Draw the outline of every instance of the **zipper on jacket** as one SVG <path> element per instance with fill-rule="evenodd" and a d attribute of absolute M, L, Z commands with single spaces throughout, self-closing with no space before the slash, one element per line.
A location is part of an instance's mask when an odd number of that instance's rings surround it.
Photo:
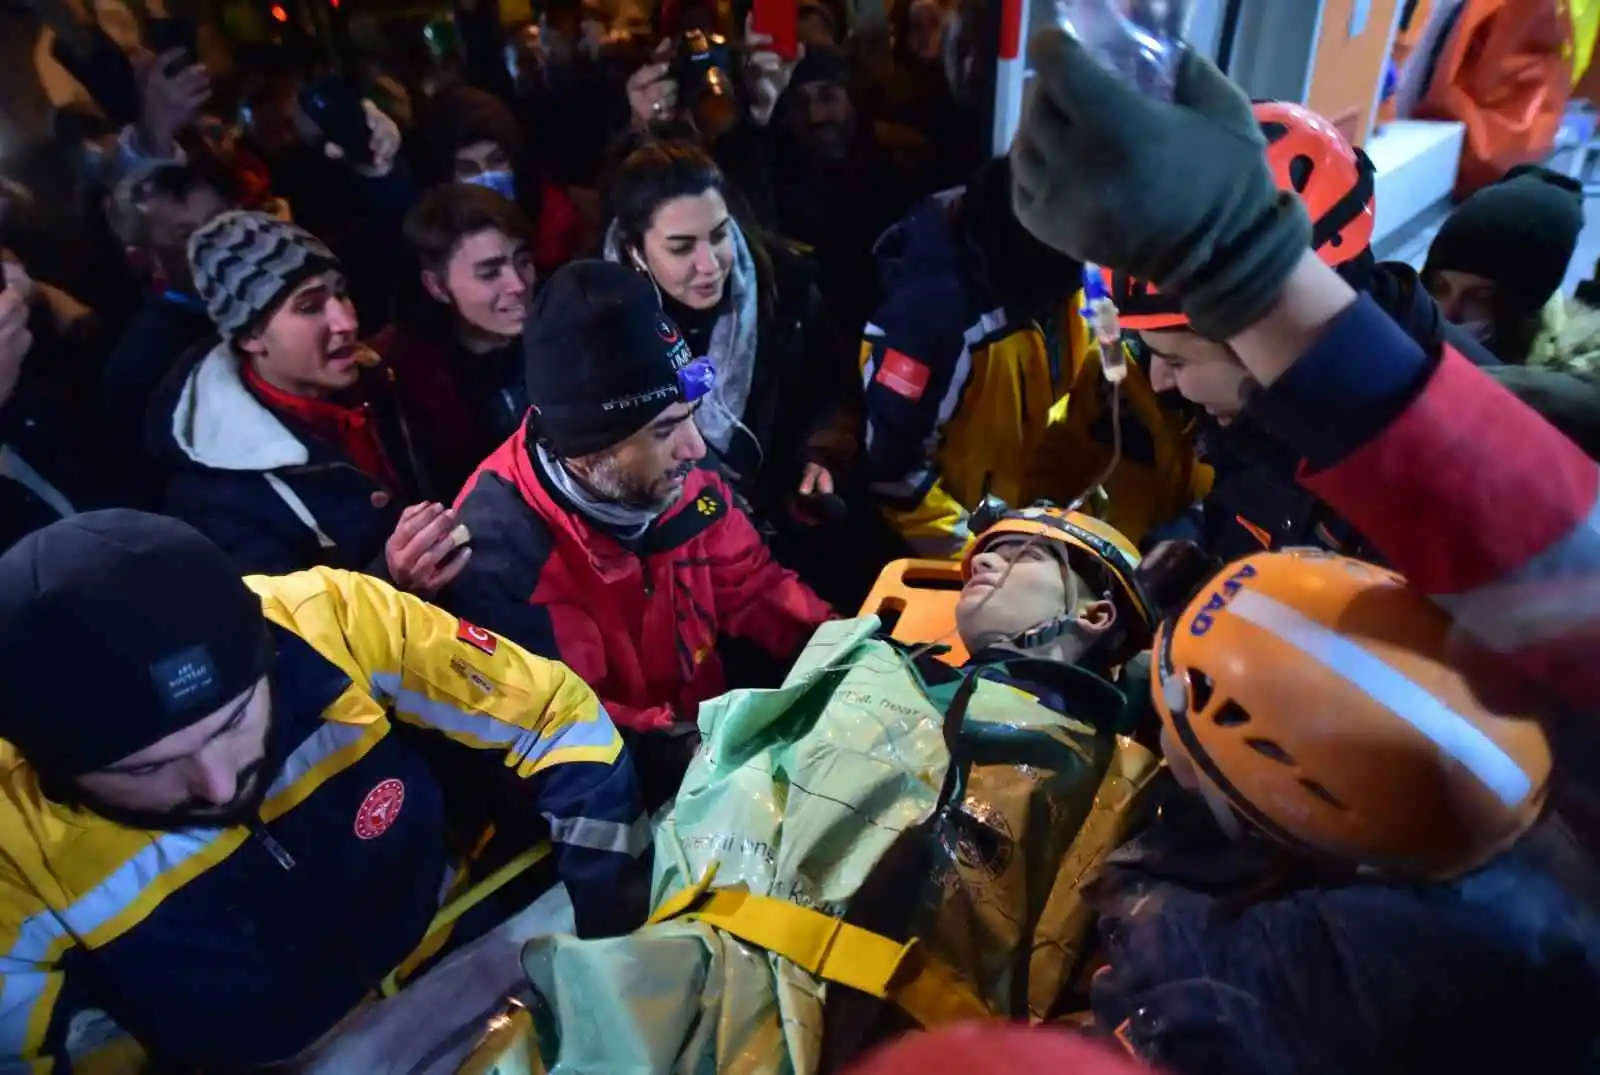
<path fill-rule="evenodd" d="M 253 817 L 247 824 L 253 836 L 261 841 L 267 851 L 282 868 L 287 871 L 295 868 L 297 862 L 284 847 L 270 833 L 259 819 Z"/>
<path fill-rule="evenodd" d="M 651 598 L 654 594 L 654 587 L 650 572 L 650 568 L 648 558 L 642 555 L 639 557 L 641 568 L 644 594 L 646 598 Z"/>

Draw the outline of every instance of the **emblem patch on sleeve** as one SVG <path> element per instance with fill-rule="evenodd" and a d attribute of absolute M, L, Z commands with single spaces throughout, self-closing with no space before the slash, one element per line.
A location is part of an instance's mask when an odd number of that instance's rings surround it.
<path fill-rule="evenodd" d="M 497 651 L 499 637 L 461 618 L 458 622 L 457 639 L 470 645 L 491 656 Z"/>
<path fill-rule="evenodd" d="M 874 380 L 896 394 L 914 402 L 919 401 L 925 392 L 931 377 L 931 371 L 928 366 L 894 349 L 886 349 Z"/>

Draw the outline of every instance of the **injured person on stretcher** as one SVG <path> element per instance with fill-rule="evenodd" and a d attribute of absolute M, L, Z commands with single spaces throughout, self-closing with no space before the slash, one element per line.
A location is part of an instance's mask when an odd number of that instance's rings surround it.
<path fill-rule="evenodd" d="M 1600 980 L 1593 874 L 1545 805 L 1553 758 L 1538 721 L 1486 711 L 1447 660 L 1448 618 L 1388 570 L 1310 549 L 1244 559 L 1160 617 L 1145 594 L 1153 576 L 1119 534 L 1083 515 L 1041 507 L 1004 514 L 981 531 L 948 610 L 969 659 L 887 637 L 875 615 L 823 625 L 779 690 L 734 692 L 701 708 L 704 744 L 656 834 L 651 923 L 629 936 L 587 941 L 559 933 L 528 940 L 517 1004 L 475 1048 L 456 1023 L 448 1063 L 413 1071 L 659 1073 L 732 1070 L 804 1075 L 845 1070 L 867 1051 L 907 1031 L 974 1019 L 1076 1026 L 1172 1073 L 1414 1072 L 1479 1057 L 1508 1061 L 1534 1031 L 1559 1070 L 1573 1070 L 1591 1041 Z M 430 1013 L 427 977 L 394 1002 Z M 1130 673 L 1150 648 L 1149 691 Z"/>

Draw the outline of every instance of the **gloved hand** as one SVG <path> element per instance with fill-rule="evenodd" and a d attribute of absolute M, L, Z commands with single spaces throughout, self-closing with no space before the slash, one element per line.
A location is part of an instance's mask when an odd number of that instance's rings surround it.
<path fill-rule="evenodd" d="M 1173 103 L 1151 99 L 1104 69 L 1069 35 L 1053 28 L 1034 34 L 1028 53 L 1036 74 L 1013 147 L 1014 205 L 1019 220 L 1042 241 L 1071 256 L 1124 271 L 1180 298 L 1194 330 L 1214 340 L 1229 340 L 1264 316 L 1310 244 L 1310 221 L 1300 200 L 1277 190 L 1264 159 L 1264 142 L 1246 95 L 1202 55 L 1185 50 Z"/>

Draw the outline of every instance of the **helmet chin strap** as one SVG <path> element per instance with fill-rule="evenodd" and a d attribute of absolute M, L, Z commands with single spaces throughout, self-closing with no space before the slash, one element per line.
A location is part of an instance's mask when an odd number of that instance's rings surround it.
<path fill-rule="evenodd" d="M 1063 615 L 1045 623 L 1034 627 L 1011 637 L 1003 643 L 1023 651 L 1041 648 L 1052 644 L 1069 631 L 1076 618 L 1070 615 Z"/>

